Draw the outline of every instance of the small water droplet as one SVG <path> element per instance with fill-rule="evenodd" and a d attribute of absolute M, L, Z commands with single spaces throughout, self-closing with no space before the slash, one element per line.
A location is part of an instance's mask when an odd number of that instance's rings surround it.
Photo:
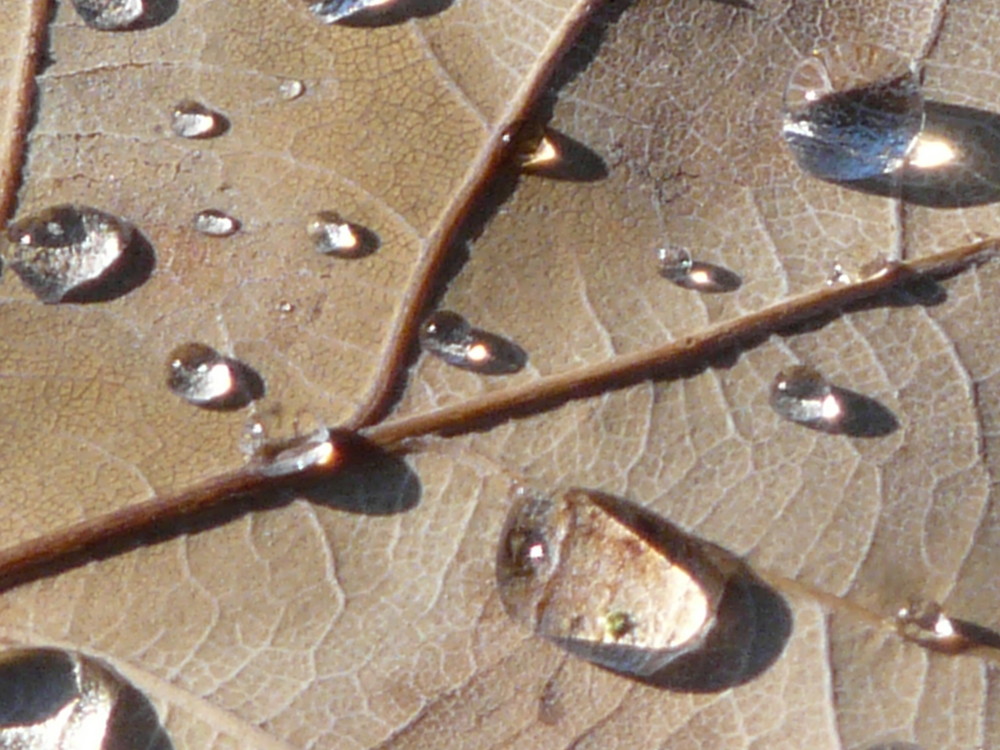
<path fill-rule="evenodd" d="M 621 499 L 593 491 L 574 489 L 550 498 L 518 488 L 502 535 L 497 558 L 497 579 L 501 600 L 510 616 L 572 653 L 615 671 L 645 677 L 656 673 L 679 656 L 699 648 L 715 624 L 716 614 L 728 577 L 710 547 L 647 510 Z"/>
<path fill-rule="evenodd" d="M 779 372 L 772 384 L 770 396 L 770 405 L 782 418 L 817 429 L 834 430 L 838 428 L 846 414 L 843 400 L 834 389 L 818 371 L 808 366 L 798 365 L 786 369 Z"/>
<path fill-rule="evenodd" d="M 716 293 L 734 291 L 741 286 L 742 280 L 738 275 L 720 266 L 693 260 L 688 250 L 680 246 L 670 244 L 657 249 L 660 275 L 683 288 L 701 292 Z"/>
<path fill-rule="evenodd" d="M 229 237 L 240 229 L 239 221 L 233 217 L 221 211 L 213 209 L 206 209 L 195 215 L 193 222 L 194 229 L 203 234 L 216 237 Z"/>
<path fill-rule="evenodd" d="M 281 82 L 278 87 L 278 93 L 281 99 L 288 101 L 294 100 L 302 96 L 305 92 L 305 85 L 301 80 L 293 79 L 286 79 Z"/>
<path fill-rule="evenodd" d="M 307 225 L 307 233 L 312 240 L 318 253 L 347 258 L 358 258 L 374 252 L 379 247 L 379 239 L 375 234 L 363 226 L 347 221 L 337 213 L 329 211 L 316 212 Z"/>
<path fill-rule="evenodd" d="M 912 600 L 905 606 L 900 608 L 895 617 L 897 629 L 900 635 L 907 639 L 936 650 L 957 651 L 968 645 L 956 625 L 945 613 L 941 605 L 934 601 Z"/>
<path fill-rule="evenodd" d="M 174 348 L 168 359 L 167 385 L 172 392 L 192 404 L 209 409 L 229 409 L 240 408 L 263 395 L 263 385 L 258 375 L 248 366 L 238 360 L 224 356 L 209 346 L 198 343 L 187 343 Z"/>
<path fill-rule="evenodd" d="M 7 261 L 29 289 L 43 302 L 52 303 L 82 299 L 96 286 L 124 274 L 127 259 L 135 236 L 134 228 L 127 222 L 115 216 L 91 207 L 66 204 L 49 208 L 14 223 L 8 227 L 7 238 L 13 244 Z"/>
<path fill-rule="evenodd" d="M 502 337 L 471 326 L 462 316 L 450 311 L 438 311 L 430 316 L 422 325 L 419 336 L 422 349 L 454 366 L 482 374 L 510 374 L 523 368 L 527 360 L 527 355 L 519 346 Z"/>
<path fill-rule="evenodd" d="M 227 118 L 223 115 L 194 100 L 183 100 L 176 105 L 172 113 L 171 128 L 177 136 L 190 139 L 205 139 L 220 135 L 228 129 L 229 125 Z"/>
<path fill-rule="evenodd" d="M 888 48 L 865 44 L 843 43 L 816 51 L 795 67 L 785 91 L 782 133 L 797 162 L 806 171 L 823 179 L 845 181 L 873 178 L 896 171 L 903 165 L 923 126 L 924 110 L 919 78 L 911 62 Z"/>
<path fill-rule="evenodd" d="M 313 2 L 310 6 L 311 12 L 323 23 L 332 24 L 369 14 L 387 5 L 391 4 L 392 0 L 322 0 L 318 2 Z"/>
<path fill-rule="evenodd" d="M 311 432 L 286 441 L 274 442 L 266 442 L 257 449 L 255 459 L 260 463 L 258 471 L 265 476 L 284 476 L 297 475 L 313 470 L 331 467 L 340 460 L 342 453 L 340 447 L 329 429 L 321 427 Z"/>
<path fill-rule="evenodd" d="M 560 161 L 562 157 L 554 139 L 544 131 L 536 137 L 528 139 L 519 151 L 521 168 L 527 172 L 540 172 L 544 170 L 551 169 L 553 165 Z"/>
<path fill-rule="evenodd" d="M 126 30 L 135 26 L 144 16 L 146 9 L 144 0 L 73 0 L 75 9 L 84 22 L 90 27 L 101 30 Z"/>

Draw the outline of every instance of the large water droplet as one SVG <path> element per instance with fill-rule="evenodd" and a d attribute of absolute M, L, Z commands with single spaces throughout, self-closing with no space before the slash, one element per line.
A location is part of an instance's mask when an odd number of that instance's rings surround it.
<path fill-rule="evenodd" d="M 770 404 L 779 415 L 788 420 L 814 428 L 833 431 L 837 429 L 844 417 L 845 411 L 844 403 L 829 382 L 816 370 L 807 366 L 799 365 L 782 370 L 773 381 L 770 396 Z"/>
<path fill-rule="evenodd" d="M 694 260 L 686 248 L 675 245 L 667 245 L 657 250 L 660 275 L 683 288 L 701 292 L 714 293 L 736 291 L 742 284 L 742 278 L 733 272 L 720 266 Z"/>
<path fill-rule="evenodd" d="M 183 100 L 176 105 L 172 113 L 171 128 L 177 136 L 192 139 L 202 139 L 214 137 L 222 134 L 229 128 L 229 122 L 225 116 L 194 100 Z"/>
<path fill-rule="evenodd" d="M 353 18 L 368 14 L 382 7 L 390 4 L 393 0 L 323 0 L 310 4 L 310 10 L 322 23 L 331 24 L 341 22 Z"/>
<path fill-rule="evenodd" d="M 782 133 L 799 165 L 813 175 L 829 180 L 846 181 L 873 178 L 893 172 L 902 166 L 923 126 L 924 110 L 919 78 L 911 62 L 891 50 L 875 45 L 844 43 L 816 51 L 795 67 L 785 91 Z"/>
<path fill-rule="evenodd" d="M 94 208 L 67 204 L 52 207 L 13 223 L 7 230 L 7 238 L 12 243 L 7 260 L 28 288 L 41 300 L 47 303 L 110 298 L 128 290 L 131 282 L 139 280 L 129 262 L 138 249 L 134 228 L 126 221 Z M 116 289 L 109 288 L 119 281 Z"/>
<path fill-rule="evenodd" d="M 206 209 L 195 215 L 193 222 L 194 229 L 203 234 L 216 237 L 229 237 L 240 229 L 239 221 L 233 217 L 221 211 L 213 209 Z"/>
<path fill-rule="evenodd" d="M 508 374 L 523 369 L 528 357 L 522 348 L 507 339 L 492 333 L 473 327 L 462 316 L 450 311 L 437 311 L 422 324 L 419 339 L 424 350 L 457 367 L 483 374 Z"/>
<path fill-rule="evenodd" d="M 145 0 L 73 0 L 75 9 L 79 15 L 88 26 L 101 30 L 126 30 L 134 26 L 141 21 L 146 10 L 145 5 Z"/>
<path fill-rule="evenodd" d="M 358 224 L 347 221 L 338 213 L 330 211 L 323 211 L 315 213 L 306 225 L 307 233 L 312 240 L 317 251 L 323 254 L 347 258 L 356 258 L 366 256 L 379 248 L 380 240 L 374 232 Z"/>
<path fill-rule="evenodd" d="M 497 560 L 497 582 L 505 609 L 515 619 L 574 654 L 611 669 L 631 675 L 651 676 L 678 657 L 699 648 L 713 628 L 728 575 L 711 547 L 643 508 L 615 497 L 592 491 L 575 489 L 550 498 L 518 488 L 501 538 Z"/>
<path fill-rule="evenodd" d="M 198 343 L 187 343 L 174 348 L 168 359 L 167 385 L 171 391 L 192 404 L 211 409 L 227 409 L 240 408 L 263 395 L 263 383 L 258 374 L 244 363 L 221 354 L 209 346 Z"/>

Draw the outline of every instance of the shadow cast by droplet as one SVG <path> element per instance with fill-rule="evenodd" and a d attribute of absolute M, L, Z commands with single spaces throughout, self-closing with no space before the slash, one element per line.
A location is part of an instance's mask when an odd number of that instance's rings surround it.
<path fill-rule="evenodd" d="M 441 13 L 453 5 L 454 0 L 391 0 L 388 5 L 381 7 L 375 7 L 360 11 L 339 21 L 333 25 L 356 28 L 375 28 L 402 24 L 416 18 L 433 16 Z"/>
<path fill-rule="evenodd" d="M 234 358 L 225 358 L 227 362 L 233 371 L 235 380 L 241 385 L 224 398 L 204 404 L 198 404 L 201 408 L 211 411 L 232 411 L 246 407 L 252 402 L 263 398 L 266 393 L 266 384 L 263 378 L 254 368 L 242 361 Z"/>
<path fill-rule="evenodd" d="M 581 142 L 555 129 L 547 128 L 543 130 L 558 155 L 553 161 L 534 166 L 526 166 L 523 170 L 525 174 L 554 180 L 572 182 L 593 182 L 606 178 L 610 172 L 603 158 L 592 149 Z"/>
<path fill-rule="evenodd" d="M 747 683 L 767 670 L 780 656 L 791 635 L 793 620 L 790 608 L 780 595 L 756 576 L 743 564 L 728 582 L 718 609 L 716 624 L 699 649 L 679 657 L 653 675 L 638 680 L 649 685 L 674 691 L 703 693 L 716 692 Z"/>
<path fill-rule="evenodd" d="M 844 414 L 840 421 L 830 428 L 821 430 L 829 433 L 861 438 L 874 438 L 887 436 L 899 429 L 899 422 L 893 412 L 877 400 L 854 391 L 833 386 L 831 390 L 832 395 L 840 401 L 844 410 Z"/>
<path fill-rule="evenodd" d="M 156 266 L 156 257 L 154 249 L 148 240 L 138 229 L 134 229 L 131 240 L 119 258 L 99 277 L 76 287 L 63 296 L 60 302 L 67 303 L 86 304 L 108 302 L 124 296 L 149 280 Z"/>
<path fill-rule="evenodd" d="M 686 271 L 682 274 L 661 271 L 661 275 L 682 288 L 703 293 L 728 293 L 738 290 L 742 285 L 742 279 L 740 275 L 724 267 L 710 263 L 694 261 Z"/>
<path fill-rule="evenodd" d="M 844 187 L 885 197 L 897 197 L 909 203 L 935 208 L 959 208 L 989 204 L 1000 201 L 1000 114 L 974 108 L 929 101 L 925 105 L 925 122 L 920 139 L 938 140 L 951 146 L 957 153 L 955 160 L 937 167 L 918 167 L 907 165 L 893 173 L 863 180 L 835 182 Z"/>

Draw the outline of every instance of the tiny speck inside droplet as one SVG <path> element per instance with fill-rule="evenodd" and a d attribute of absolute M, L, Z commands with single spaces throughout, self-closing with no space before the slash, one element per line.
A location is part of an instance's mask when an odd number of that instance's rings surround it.
<path fill-rule="evenodd" d="M 217 136 L 228 130 L 228 121 L 221 113 L 217 112 L 194 100 L 184 100 L 176 105 L 172 114 L 171 127 L 174 133 L 179 137 L 193 139 L 203 139 Z"/>
<path fill-rule="evenodd" d="M 121 269 L 134 237 L 134 228 L 122 219 L 91 207 L 66 204 L 52 207 L 13 223 L 7 230 L 7 238 L 12 244 L 7 261 L 25 284 L 39 299 L 47 303 L 58 303 L 87 288 L 115 276 L 116 269 Z"/>
<path fill-rule="evenodd" d="M 172 392 L 192 404 L 205 408 L 226 409 L 243 407 L 257 396 L 253 371 L 239 361 L 224 356 L 211 347 L 198 343 L 188 343 L 175 347 L 168 359 L 167 385 Z"/>
<path fill-rule="evenodd" d="M 317 252 L 327 255 L 348 258 L 354 258 L 366 255 L 377 249 L 379 243 L 377 237 L 369 230 L 357 224 L 347 221 L 336 212 L 323 211 L 315 214 L 307 224 L 307 233 L 312 240 Z"/>
<path fill-rule="evenodd" d="M 213 209 L 207 209 L 200 212 L 194 217 L 193 224 L 195 230 L 203 234 L 216 237 L 227 237 L 237 232 L 240 226 L 236 219 L 221 211 Z"/>
<path fill-rule="evenodd" d="M 497 583 L 504 607 L 511 616 L 572 653 L 619 672 L 643 677 L 654 674 L 679 656 L 698 648 L 712 629 L 727 577 L 706 545 L 651 512 L 621 499 L 588 490 L 570 490 L 551 498 L 518 489 L 502 535 L 497 556 Z"/>
<path fill-rule="evenodd" d="M 126 30 L 137 24 L 143 17 L 146 11 L 144 0 L 74 0 L 74 6 L 78 14 L 87 25 L 97 30 Z"/>
<path fill-rule="evenodd" d="M 483 374 L 510 374 L 523 368 L 527 360 L 526 352 L 514 343 L 498 335 L 473 327 L 459 314 L 449 311 L 437 311 L 425 321 L 420 330 L 420 342 L 423 349 L 429 353 L 456 367 Z"/>
<path fill-rule="evenodd" d="M 370 12 L 391 4 L 392 0 L 324 0 L 310 4 L 310 11 L 322 22 L 328 24 L 338 23 L 356 17 L 366 15 Z"/>
<path fill-rule="evenodd" d="M 818 371 L 809 366 L 792 366 L 779 372 L 772 384 L 770 396 L 770 403 L 775 412 L 785 419 L 817 429 L 834 430 L 840 425 L 845 415 L 845 406 L 842 398 Z"/>
<path fill-rule="evenodd" d="M 910 61 L 889 49 L 873 45 L 845 43 L 818 50 L 798 64 L 791 76 L 785 92 L 782 133 L 798 164 L 807 172 L 823 179 L 845 181 L 872 178 L 894 172 L 903 165 L 923 126 L 924 105 L 918 76 Z"/>

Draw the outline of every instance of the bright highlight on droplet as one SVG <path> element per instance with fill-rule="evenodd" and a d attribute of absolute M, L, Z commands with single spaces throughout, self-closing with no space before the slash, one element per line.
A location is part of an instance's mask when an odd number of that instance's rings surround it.
<path fill-rule="evenodd" d="M 799 365 L 782 370 L 773 381 L 770 394 L 770 404 L 776 413 L 787 420 L 820 430 L 833 431 L 839 427 L 844 416 L 844 406 L 843 399 L 839 392 L 832 387 L 820 373 L 813 368 Z"/>
<path fill-rule="evenodd" d="M 356 258 L 369 254 L 378 248 L 379 240 L 375 234 L 360 225 L 346 220 L 338 213 L 330 211 L 319 211 L 308 220 L 306 230 L 317 252 L 326 255 L 347 258 Z"/>
<path fill-rule="evenodd" d="M 943 138 L 922 134 L 917 139 L 913 149 L 908 158 L 909 166 L 919 169 L 930 170 L 950 165 L 958 159 L 959 153 L 953 143 Z"/>
<path fill-rule="evenodd" d="M 456 367 L 484 374 L 508 374 L 520 370 L 527 361 L 527 354 L 514 343 L 498 335 L 473 327 L 462 316 L 450 311 L 438 311 L 430 316 L 421 327 L 419 336 L 421 347 L 429 353 Z"/>
<path fill-rule="evenodd" d="M 548 135 L 543 135 L 538 141 L 533 150 L 525 155 L 522 159 L 521 163 L 522 169 L 529 171 L 542 169 L 551 166 L 561 158 L 560 152 L 552 138 Z"/>
<path fill-rule="evenodd" d="M 251 369 L 241 362 L 221 354 L 207 345 L 192 342 L 178 346 L 169 354 L 167 370 L 167 386 L 173 393 L 194 405 L 210 409 L 229 409 L 244 406 L 256 396 L 253 382 L 255 375 Z"/>
<path fill-rule="evenodd" d="M 329 429 L 322 427 L 311 433 L 277 444 L 262 444 L 254 458 L 259 461 L 259 472 L 267 476 L 292 476 L 334 466 L 341 460 L 342 454 L 340 446 L 336 443 Z"/>

